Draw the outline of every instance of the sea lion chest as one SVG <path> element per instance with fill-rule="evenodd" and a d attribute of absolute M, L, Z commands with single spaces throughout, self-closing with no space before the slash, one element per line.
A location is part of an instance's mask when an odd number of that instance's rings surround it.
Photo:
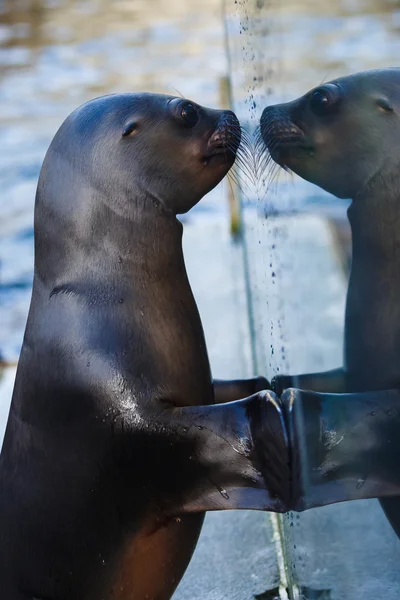
<path fill-rule="evenodd" d="M 160 277 L 147 282 L 140 278 L 129 288 L 123 284 L 99 286 L 95 292 L 68 283 L 52 294 L 36 285 L 20 368 L 19 379 L 30 370 L 31 378 L 29 388 L 17 384 L 14 396 L 16 411 L 31 422 L 37 423 L 36 415 L 47 409 L 46 431 L 41 438 L 48 452 L 66 457 L 62 465 L 36 465 L 23 477 L 32 479 L 32 487 L 38 490 L 38 503 L 33 505 L 39 520 L 50 513 L 55 523 L 69 522 L 67 544 L 77 536 L 83 548 L 75 546 L 74 555 L 59 568 L 61 588 L 81 589 L 81 598 L 99 598 L 97 580 L 104 591 L 104 598 L 123 600 L 165 599 L 170 597 L 189 561 L 201 529 L 203 514 L 185 515 L 178 519 L 167 517 L 153 507 L 163 495 L 164 486 L 175 480 L 175 475 L 163 461 L 166 449 L 162 439 L 142 448 L 140 431 L 136 439 L 121 437 L 123 416 L 132 396 L 136 401 L 138 413 L 151 429 L 154 412 L 149 405 L 163 399 L 178 406 L 213 403 L 214 399 L 210 369 L 200 317 L 186 275 L 177 273 L 174 277 Z M 38 564 L 29 576 L 34 589 L 51 591 L 56 584 L 42 575 L 42 554 L 36 552 Z M 20 419 L 9 423 L 7 453 L 16 452 Z M 62 504 L 53 502 L 46 483 L 50 478 L 56 490 L 65 485 Z M 58 400 L 50 407 L 46 389 L 55 389 Z M 104 567 L 98 559 L 99 554 L 86 549 L 103 547 L 101 554 L 108 557 Z M 134 507 L 135 517 L 124 523 L 128 505 Z M 41 369 L 47 357 L 52 355 L 52 369 Z M 16 533 L 11 525 L 5 536 L 11 539 Z M 28 452 L 37 452 L 37 443 L 31 443 Z M 36 353 L 31 351 L 31 339 L 35 340 Z M 99 477 L 98 491 L 91 481 Z M 21 521 L 18 507 L 14 524 Z M 69 426 L 65 425 L 65 413 L 71 419 Z M 73 583 L 68 581 L 69 572 L 74 573 Z M 88 583 L 94 594 L 84 591 Z M 96 526 L 103 522 L 104 533 Z M 57 572 L 52 558 L 47 560 Z M 87 424 L 85 436 L 79 433 Z M 98 415 L 92 413 L 96 403 Z"/>
<path fill-rule="evenodd" d="M 190 287 L 184 277 L 175 277 L 169 281 L 157 281 L 133 293 L 131 302 L 125 309 L 132 317 L 131 326 L 127 328 L 116 354 L 120 359 L 122 353 L 123 374 L 146 381 L 167 399 L 177 405 L 183 406 L 212 403 L 214 400 L 210 368 L 204 334 L 198 310 Z"/>
<path fill-rule="evenodd" d="M 170 272 L 160 273 L 155 277 L 148 278 L 138 275 L 133 282 L 117 276 L 114 280 L 93 284 L 66 284 L 52 292 L 38 290 L 36 300 L 32 306 L 25 341 L 34 340 L 37 348 L 36 359 L 40 362 L 40 354 L 53 356 L 54 373 L 57 381 L 61 380 L 66 388 L 79 381 L 81 386 L 95 394 L 107 395 L 110 403 L 117 402 L 119 397 L 133 394 L 138 405 L 160 399 L 179 406 L 214 403 L 214 396 L 210 368 L 204 334 L 198 310 L 184 268 Z M 47 387 L 49 374 L 43 375 Z"/>

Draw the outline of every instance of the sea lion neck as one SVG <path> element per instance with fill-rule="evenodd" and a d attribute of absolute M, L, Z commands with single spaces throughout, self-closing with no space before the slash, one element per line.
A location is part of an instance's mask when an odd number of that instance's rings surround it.
<path fill-rule="evenodd" d="M 106 229 L 104 239 L 109 240 L 113 255 L 118 254 L 118 262 L 125 265 L 124 271 L 136 275 L 140 273 L 142 277 L 152 278 L 169 277 L 170 272 L 180 268 L 183 263 L 183 255 L 182 244 L 183 226 L 173 213 L 165 208 L 162 203 L 153 198 L 146 197 L 146 207 L 142 206 L 135 210 L 135 217 L 127 219 L 114 214 L 111 220 L 115 223 Z M 113 234 L 108 236 L 109 231 Z"/>
<path fill-rule="evenodd" d="M 354 197 L 348 211 L 348 216 L 352 232 L 353 250 L 353 262 L 360 260 L 360 263 L 379 268 L 400 270 L 400 247 L 399 236 L 400 214 L 400 170 L 394 169 L 387 174 L 380 172 L 369 182 L 365 189 Z"/>
<path fill-rule="evenodd" d="M 398 343 L 400 332 L 400 249 L 399 234 L 400 212 L 400 197 L 397 174 L 376 178 L 368 188 L 354 199 L 348 211 L 348 215 L 352 231 L 352 262 L 347 295 L 345 327 L 345 362 L 347 371 L 351 373 L 353 390 L 388 389 L 398 381 L 398 361 L 400 357 Z"/>
<path fill-rule="evenodd" d="M 52 287 L 60 282 L 82 280 L 96 282 L 115 279 L 116 273 L 127 278 L 153 279 L 159 277 L 167 277 L 171 270 L 181 269 L 183 264 L 182 237 L 183 230 L 182 225 L 173 213 L 167 210 L 158 199 L 142 194 L 136 194 L 126 199 L 129 210 L 120 210 L 120 206 L 113 205 L 112 198 L 97 196 L 91 202 L 90 219 L 86 214 L 84 219 L 79 210 L 65 211 L 56 225 L 54 218 L 54 212 L 48 209 L 49 205 L 38 202 L 35 217 L 36 234 L 35 239 L 35 273 L 47 287 Z"/>

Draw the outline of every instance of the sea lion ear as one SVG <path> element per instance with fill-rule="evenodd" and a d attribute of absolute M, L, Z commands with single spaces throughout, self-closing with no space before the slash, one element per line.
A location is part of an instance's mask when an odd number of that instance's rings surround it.
<path fill-rule="evenodd" d="M 126 137 L 131 135 L 131 134 L 135 133 L 138 127 L 138 126 L 137 122 L 133 121 L 132 121 L 128 123 L 127 123 L 124 128 L 123 130 L 122 137 Z"/>
<path fill-rule="evenodd" d="M 385 112 L 393 112 L 394 110 L 393 106 L 392 105 L 387 98 L 383 97 L 379 97 L 376 101 L 377 106 Z"/>

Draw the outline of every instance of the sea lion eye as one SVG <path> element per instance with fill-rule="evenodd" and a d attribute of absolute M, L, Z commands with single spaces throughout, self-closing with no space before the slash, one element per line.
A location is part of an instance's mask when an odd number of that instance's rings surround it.
<path fill-rule="evenodd" d="M 185 123 L 191 127 L 195 126 L 198 121 L 199 117 L 197 109 L 190 103 L 187 103 L 181 108 L 180 115 L 185 122 Z"/>
<path fill-rule="evenodd" d="M 312 112 L 318 116 L 323 116 L 332 113 L 334 109 L 336 109 L 341 96 L 340 88 L 334 84 L 328 84 L 315 90 L 311 95 L 309 99 L 309 105 Z"/>

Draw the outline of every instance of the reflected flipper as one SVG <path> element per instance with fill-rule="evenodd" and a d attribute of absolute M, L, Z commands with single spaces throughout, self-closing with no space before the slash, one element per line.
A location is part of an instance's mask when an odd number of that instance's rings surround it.
<path fill-rule="evenodd" d="M 324 393 L 346 393 L 347 389 L 346 373 L 343 368 L 339 368 L 333 370 L 308 374 L 292 375 L 278 375 L 273 378 L 271 386 L 275 393 L 280 396 L 286 388 L 296 388 Z"/>
<path fill-rule="evenodd" d="M 168 512 L 178 515 L 187 512 L 200 512 L 212 510 L 241 509 L 255 509 L 282 512 L 286 511 L 289 498 L 289 465 L 286 429 L 278 401 L 272 392 L 263 391 L 241 400 L 230 403 L 206 406 L 196 406 L 167 409 L 162 413 L 160 422 L 166 441 L 178 448 L 174 460 L 176 470 L 179 474 L 180 488 L 174 487 L 170 492 Z"/>
<path fill-rule="evenodd" d="M 400 496 L 400 392 L 395 390 L 348 394 L 322 394 L 289 388 L 282 396 L 282 405 L 286 418 L 292 455 L 293 488 L 292 493 L 293 508 L 298 511 L 342 501 L 379 497 Z"/>
<path fill-rule="evenodd" d="M 263 377 L 255 377 L 250 379 L 228 380 L 222 380 L 214 379 L 213 382 L 215 399 L 215 403 L 218 404 L 238 400 L 254 394 L 260 391 L 271 389 L 270 383 Z"/>

